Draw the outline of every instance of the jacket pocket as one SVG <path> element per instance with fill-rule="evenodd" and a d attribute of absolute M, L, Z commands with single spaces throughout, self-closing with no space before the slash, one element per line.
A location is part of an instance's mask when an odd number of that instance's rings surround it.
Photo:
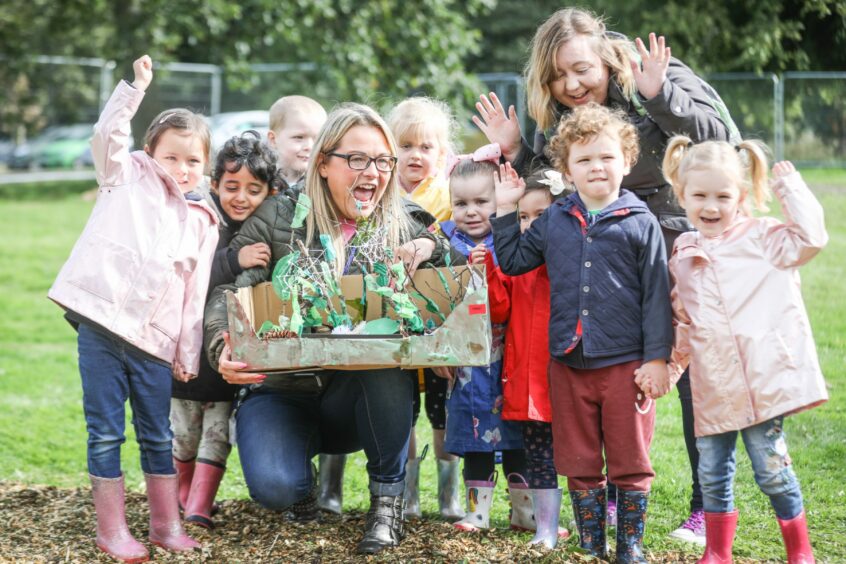
<path fill-rule="evenodd" d="M 173 341 L 177 341 L 181 332 L 182 318 L 182 313 L 184 298 L 184 282 L 182 278 L 171 272 L 168 281 L 167 286 L 162 294 L 162 296 L 155 309 L 151 318 L 150 325 Z"/>
<path fill-rule="evenodd" d="M 92 295 L 110 303 L 118 303 L 126 293 L 134 276 L 138 269 L 139 257 L 136 251 L 117 242 L 97 234 L 91 234 L 74 258 L 74 264 L 68 277 L 67 282 Z"/>

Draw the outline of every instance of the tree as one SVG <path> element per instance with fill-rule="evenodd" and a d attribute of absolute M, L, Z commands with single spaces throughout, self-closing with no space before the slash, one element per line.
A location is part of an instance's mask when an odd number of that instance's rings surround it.
<path fill-rule="evenodd" d="M 224 65 L 231 85 L 247 89 L 256 83 L 247 66 L 255 62 L 314 62 L 319 69 L 302 82 L 303 94 L 313 90 L 331 95 L 327 102 L 353 100 L 375 103 L 421 92 L 450 101 L 457 107 L 466 107 L 479 87 L 465 70 L 464 59 L 477 51 L 481 35 L 469 25 L 469 18 L 478 17 L 493 7 L 494 0 L 430 0 L 420 3 L 397 0 L 295 0 L 283 2 L 276 0 L 128 0 L 116 3 L 106 0 L 32 0 L 0 6 L 0 51 L 3 55 L 0 78 L 3 84 L 16 84 L 29 79 L 31 98 L 14 102 L 22 107 L 36 105 L 49 113 L 52 99 L 47 92 L 89 93 L 99 87 L 89 79 L 66 77 L 60 83 L 36 84 L 30 79 L 37 74 L 30 55 L 59 55 L 111 59 L 118 63 L 117 76 L 131 76 L 131 61 L 144 52 L 160 62 L 183 61 Z M 25 119 L 23 112 L 8 111 L 0 115 L 0 131 L 8 132 L 22 124 L 32 131 L 44 120 Z M 6 107 L 12 100 L 4 88 L 0 93 L 0 107 Z"/>

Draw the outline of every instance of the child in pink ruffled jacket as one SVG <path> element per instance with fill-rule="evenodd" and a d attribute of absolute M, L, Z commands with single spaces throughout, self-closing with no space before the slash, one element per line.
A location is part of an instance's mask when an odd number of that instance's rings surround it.
<path fill-rule="evenodd" d="M 828 398 L 800 288 L 798 267 L 810 261 L 827 243 L 823 210 L 790 162 L 775 163 L 772 188 L 782 205 L 785 223 L 769 217 L 752 217 L 750 208 L 764 209 L 769 196 L 765 156 L 759 143 L 747 140 L 736 146 L 723 142 L 706 142 L 694 146 L 685 136 L 671 139 L 664 160 L 664 173 L 696 231 L 682 234 L 676 241 L 669 267 L 676 284 L 672 292 L 676 328 L 675 371 L 679 375 L 689 362 L 701 483 L 706 521 L 706 548 L 700 564 L 730 563 L 738 513 L 733 504 L 732 485 L 736 467 L 735 450 L 738 432 L 743 438 L 760 489 L 767 494 L 776 514 L 790 563 L 813 563 L 801 490 L 788 453 L 783 429 L 785 416 L 822 404 Z M 667 392 L 668 382 L 652 382 L 655 397 Z"/>
<path fill-rule="evenodd" d="M 169 414 L 172 377 L 186 381 L 197 375 L 202 343 L 203 312 L 212 259 L 218 239 L 217 216 L 194 191 L 202 179 L 209 156 L 210 133 L 203 117 L 183 109 L 166 110 L 156 117 L 146 132 L 144 151 L 130 152 L 130 124 L 152 79 L 152 60 L 145 55 L 134 62 L 135 82 L 121 81 L 103 110 L 91 141 L 99 189 L 95 206 L 83 232 L 47 295 L 66 310 L 66 317 L 78 330 L 79 366 L 83 391 L 83 405 L 88 433 L 88 465 L 97 519 L 97 547 L 127 563 L 148 560 L 148 549 L 132 537 L 125 520 L 123 475 L 120 462 L 120 448 L 125 439 L 125 403 L 130 401 L 150 508 L 149 541 L 170 550 L 185 551 L 201 546 L 182 530 L 177 501 L 177 479 L 172 460 Z"/>

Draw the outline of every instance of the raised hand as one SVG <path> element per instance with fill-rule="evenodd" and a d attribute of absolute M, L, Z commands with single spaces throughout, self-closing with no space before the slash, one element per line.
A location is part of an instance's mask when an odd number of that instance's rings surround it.
<path fill-rule="evenodd" d="M 246 269 L 258 266 L 263 267 L 267 267 L 271 257 L 270 249 L 268 245 L 264 243 L 259 242 L 241 248 L 238 253 L 238 261 L 242 269 Z"/>
<path fill-rule="evenodd" d="M 636 46 L 642 60 L 642 66 L 635 61 L 630 61 L 637 89 L 645 99 L 651 99 L 660 93 L 665 80 L 671 57 L 671 49 L 665 46 L 665 39 L 662 35 L 656 39 L 655 33 L 649 33 L 650 48 L 648 53 L 643 42 L 640 38 L 636 38 Z"/>
<path fill-rule="evenodd" d="M 792 173 L 796 170 L 792 162 L 788 161 L 780 161 L 775 163 L 772 169 L 773 174 L 776 179 L 786 176 Z"/>
<path fill-rule="evenodd" d="M 497 209 L 497 215 L 503 215 L 515 211 L 518 202 L 525 192 L 525 181 L 518 174 L 508 161 L 504 165 L 500 165 L 499 171 L 494 173 L 494 180 Z"/>
<path fill-rule="evenodd" d="M 480 102 L 475 103 L 479 116 L 472 116 L 472 121 L 483 132 L 490 142 L 499 144 L 503 155 L 508 161 L 513 161 L 518 155 L 521 144 L 521 136 L 520 127 L 515 108 L 511 104 L 507 113 L 495 93 L 491 92 L 488 98 L 485 94 L 480 95 Z"/>
<path fill-rule="evenodd" d="M 152 60 L 149 55 L 144 55 L 132 63 L 135 76 L 132 86 L 141 91 L 145 91 L 151 82 L 153 77 L 153 73 L 152 71 L 153 65 Z"/>

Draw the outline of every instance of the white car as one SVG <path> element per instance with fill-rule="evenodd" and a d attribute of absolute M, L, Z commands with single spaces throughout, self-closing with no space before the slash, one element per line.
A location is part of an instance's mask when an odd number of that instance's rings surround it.
<path fill-rule="evenodd" d="M 266 138 L 269 122 L 269 112 L 262 110 L 230 112 L 216 114 L 208 119 L 211 131 L 212 159 L 228 139 L 249 130 L 255 130 L 264 138 Z"/>

